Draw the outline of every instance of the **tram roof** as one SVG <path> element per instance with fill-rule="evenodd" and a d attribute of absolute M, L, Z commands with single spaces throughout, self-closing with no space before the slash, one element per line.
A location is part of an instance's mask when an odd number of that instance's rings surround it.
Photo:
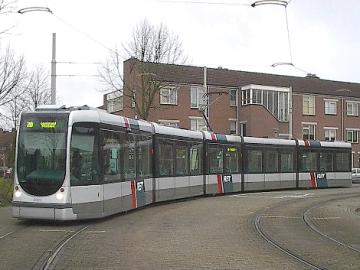
<path fill-rule="evenodd" d="M 244 137 L 244 143 L 257 144 L 261 144 L 280 145 L 296 146 L 296 141 L 294 140 L 281 139 L 271 138 L 264 138 L 248 137 Z"/>
<path fill-rule="evenodd" d="M 310 141 L 298 140 L 299 146 L 313 148 L 325 147 L 326 148 L 351 148 L 351 143 L 349 143 L 342 141 L 316 141 L 308 140 Z"/>
<path fill-rule="evenodd" d="M 203 136 L 202 132 L 198 131 L 194 131 L 185 129 L 169 127 L 160 125 L 156 123 L 153 123 L 155 129 L 155 133 L 158 134 L 174 136 L 188 138 L 203 140 Z"/>

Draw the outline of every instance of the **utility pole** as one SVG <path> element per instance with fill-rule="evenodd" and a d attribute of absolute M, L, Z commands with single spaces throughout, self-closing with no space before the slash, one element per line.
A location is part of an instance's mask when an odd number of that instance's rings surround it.
<path fill-rule="evenodd" d="M 56 104 L 56 33 L 52 33 L 52 51 L 51 70 L 51 104 L 54 105 Z"/>

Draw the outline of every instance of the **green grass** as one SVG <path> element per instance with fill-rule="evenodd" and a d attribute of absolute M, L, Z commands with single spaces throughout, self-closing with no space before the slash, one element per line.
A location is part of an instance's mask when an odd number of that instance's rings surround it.
<path fill-rule="evenodd" d="M 12 200 L 13 188 L 13 180 L 12 178 L 8 178 L 4 179 L 5 178 L 0 177 L 0 207 L 11 205 L 10 204 Z"/>

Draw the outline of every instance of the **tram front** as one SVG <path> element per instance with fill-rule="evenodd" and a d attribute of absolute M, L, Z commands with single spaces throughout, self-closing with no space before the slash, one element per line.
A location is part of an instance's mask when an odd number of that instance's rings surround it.
<path fill-rule="evenodd" d="M 14 178 L 13 211 L 13 216 L 19 218 L 61 220 L 77 218 L 72 211 L 69 195 L 70 193 L 69 184 L 65 182 L 68 127 L 69 113 L 61 112 L 35 112 L 31 113 L 22 113 L 18 133 L 15 171 Z"/>

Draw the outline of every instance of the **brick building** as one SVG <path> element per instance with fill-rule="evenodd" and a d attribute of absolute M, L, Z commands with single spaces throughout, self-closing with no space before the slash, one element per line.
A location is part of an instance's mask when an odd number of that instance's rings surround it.
<path fill-rule="evenodd" d="M 16 132 L 14 131 L 8 132 L 10 131 L 5 131 L 2 129 L 0 129 L 0 168 L 9 167 L 13 167 L 14 156 L 15 140 Z"/>
<path fill-rule="evenodd" d="M 351 142 L 353 147 L 353 167 L 360 167 L 360 149 L 359 142 L 360 120 L 359 114 L 360 92 L 360 84 L 327 80 L 323 80 L 312 74 L 305 77 L 288 76 L 231 70 L 220 68 L 208 68 L 192 66 L 161 64 L 147 64 L 155 75 L 157 80 L 161 81 L 163 86 L 155 98 L 152 109 L 147 120 L 171 126 L 189 129 L 206 129 L 206 124 L 200 109 L 204 111 L 214 132 L 219 133 L 259 137 L 302 138 L 331 141 L 338 140 Z M 123 115 L 132 118 L 136 117 L 131 98 L 123 95 L 120 90 L 104 95 L 104 106 L 109 112 Z M 133 58 L 124 61 L 124 85 L 134 89 L 141 88 L 139 79 L 141 75 L 137 67 L 140 62 Z"/>

